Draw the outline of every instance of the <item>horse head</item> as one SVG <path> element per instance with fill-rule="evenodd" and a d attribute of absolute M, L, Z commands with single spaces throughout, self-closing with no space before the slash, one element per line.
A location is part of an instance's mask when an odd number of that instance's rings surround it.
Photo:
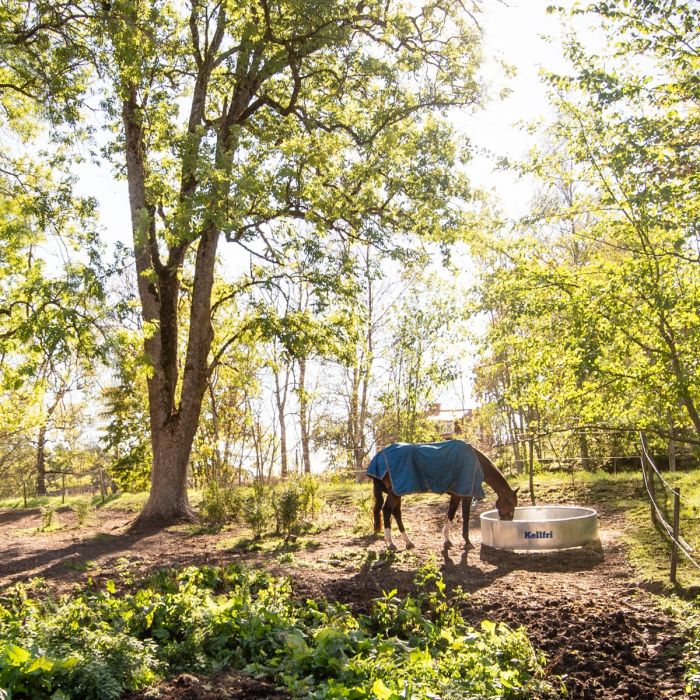
<path fill-rule="evenodd" d="M 519 488 L 518 486 L 515 490 L 509 489 L 509 492 L 504 494 L 500 494 L 496 502 L 496 507 L 500 519 L 503 520 L 512 521 L 514 516 L 514 511 L 517 506 L 517 493 Z"/>

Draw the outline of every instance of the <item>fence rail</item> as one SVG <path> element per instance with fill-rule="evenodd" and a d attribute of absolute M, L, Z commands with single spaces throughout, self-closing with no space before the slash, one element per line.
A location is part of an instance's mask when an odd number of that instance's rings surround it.
<path fill-rule="evenodd" d="M 652 522 L 657 524 L 670 541 L 671 549 L 670 579 L 672 583 L 677 584 L 677 568 L 679 557 L 679 552 L 694 566 L 700 571 L 700 564 L 691 554 L 694 550 L 680 535 L 680 506 L 682 502 L 680 488 L 674 488 L 661 474 L 649 452 L 644 432 L 640 432 L 642 472 L 645 489 L 650 501 Z M 673 497 L 673 510 L 672 523 L 668 522 L 665 514 L 660 506 L 656 491 L 655 478 L 658 478 L 660 484 L 666 493 Z"/>

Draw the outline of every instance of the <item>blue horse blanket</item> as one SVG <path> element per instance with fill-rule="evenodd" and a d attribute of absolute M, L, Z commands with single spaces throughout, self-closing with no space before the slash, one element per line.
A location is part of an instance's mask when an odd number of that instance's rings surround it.
<path fill-rule="evenodd" d="M 430 492 L 451 494 L 465 497 L 470 496 L 481 499 L 485 497 L 482 485 L 484 477 L 482 468 L 471 445 L 461 440 L 449 440 L 440 442 L 421 444 L 395 443 L 378 452 L 370 462 L 367 472 L 369 476 L 380 479 L 389 471 L 394 493 L 401 495 Z"/>

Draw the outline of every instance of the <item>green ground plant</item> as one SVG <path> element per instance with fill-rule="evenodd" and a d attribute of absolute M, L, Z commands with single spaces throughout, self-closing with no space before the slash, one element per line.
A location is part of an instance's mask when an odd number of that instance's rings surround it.
<path fill-rule="evenodd" d="M 277 534 L 282 534 L 287 540 L 298 535 L 301 529 L 302 521 L 302 495 L 300 489 L 295 486 L 290 484 L 274 492 L 271 501 L 276 525 L 275 530 Z"/>
<path fill-rule="evenodd" d="M 56 600 L 36 601 L 27 587 L 19 585 L 0 598 L 0 685 L 8 698 L 60 699 L 70 697 L 115 699 L 128 690 L 147 687 L 163 676 L 185 671 L 207 673 L 229 667 L 272 679 L 296 697 L 400 700 L 436 697 L 522 698 L 555 696 L 552 686 L 544 680 L 543 657 L 531 645 L 524 632 L 486 621 L 477 630 L 467 625 L 446 599 L 443 580 L 434 564 L 427 565 L 417 577 L 417 593 L 401 598 L 392 590 L 379 599 L 367 615 L 354 615 L 347 606 L 323 600 L 300 602 L 292 598 L 289 583 L 260 571 L 250 571 L 234 566 L 161 571 L 134 592 L 120 595 L 111 581 L 104 590 L 86 589 Z"/>

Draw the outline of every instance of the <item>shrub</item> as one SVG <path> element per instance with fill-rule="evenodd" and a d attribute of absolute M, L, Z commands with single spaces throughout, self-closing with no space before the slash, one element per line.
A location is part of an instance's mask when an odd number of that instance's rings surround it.
<path fill-rule="evenodd" d="M 272 498 L 272 505 L 274 512 L 276 524 L 276 532 L 284 535 L 286 539 L 298 534 L 301 528 L 302 502 L 302 496 L 300 491 L 295 485 L 289 485 L 274 492 Z"/>
<path fill-rule="evenodd" d="M 86 500 L 76 502 L 72 507 L 76 514 L 77 523 L 78 527 L 83 527 L 86 523 L 89 516 L 92 510 L 91 502 Z"/>
<path fill-rule="evenodd" d="M 240 520 L 243 506 L 243 500 L 238 490 L 230 487 L 221 486 L 216 482 L 211 482 L 205 487 L 200 505 L 200 510 L 204 519 L 209 522 L 215 525 L 222 525 L 229 522 L 235 522 Z"/>
<path fill-rule="evenodd" d="M 354 532 L 358 534 L 371 534 L 374 532 L 373 515 L 373 509 L 374 499 L 372 493 L 354 498 L 354 502 L 356 509 L 356 519 L 354 528 Z"/>
<path fill-rule="evenodd" d="M 320 489 L 320 485 L 317 478 L 307 474 L 302 477 L 299 483 L 300 497 L 300 506 L 304 520 L 311 523 L 318 514 L 321 507 L 321 503 L 319 493 Z"/>
<path fill-rule="evenodd" d="M 40 529 L 41 532 L 45 532 L 51 530 L 55 525 L 57 507 L 51 503 L 40 507 L 40 511 L 42 522 Z"/>
<path fill-rule="evenodd" d="M 246 524 L 253 530 L 255 538 L 260 538 L 264 533 L 273 514 L 273 510 L 271 502 L 269 490 L 261 480 L 257 480 L 253 483 L 252 494 L 245 502 L 243 508 L 243 518 Z"/>

